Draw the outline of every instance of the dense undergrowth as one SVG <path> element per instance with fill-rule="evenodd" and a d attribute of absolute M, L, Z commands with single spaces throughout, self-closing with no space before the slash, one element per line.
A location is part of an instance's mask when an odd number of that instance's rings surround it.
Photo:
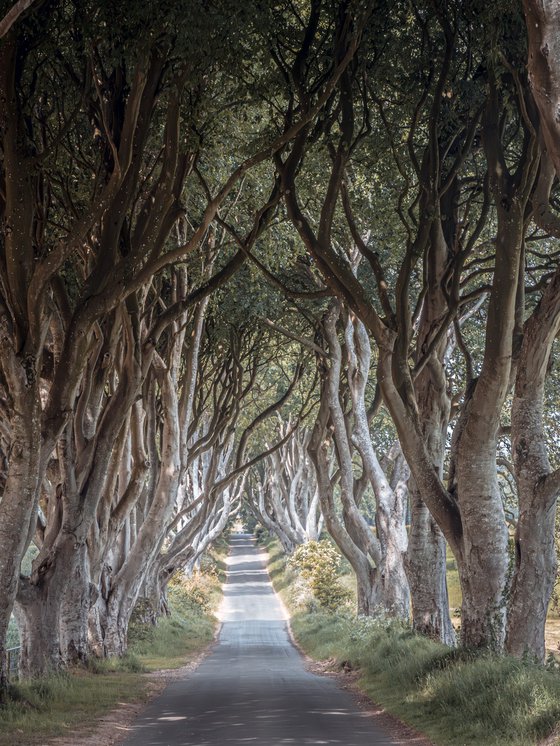
<path fill-rule="evenodd" d="M 20 682 L 12 684 L 9 702 L 0 708 L 0 746 L 32 746 L 46 743 L 49 738 L 67 734 L 70 740 L 75 736 L 75 729 L 80 727 L 80 732 L 93 728 L 98 718 L 120 703 L 146 700 L 152 687 L 149 672 L 161 669 L 177 668 L 192 659 L 210 643 L 214 636 L 216 621 L 213 614 L 221 597 L 221 584 L 225 576 L 224 556 L 227 550 L 224 540 L 202 561 L 201 572 L 188 579 L 173 578 L 168 590 L 169 615 L 160 619 L 156 626 L 133 619 L 129 628 L 129 648 L 125 657 L 102 660 L 93 658 L 87 667 L 69 670 L 29 682 Z"/>
<path fill-rule="evenodd" d="M 356 618 L 348 606 L 334 613 L 313 605 L 301 590 L 301 580 L 294 571 L 293 563 L 287 563 L 277 541 L 267 541 L 270 557 L 269 569 L 274 584 L 293 614 L 291 622 L 293 633 L 304 651 L 316 660 L 331 660 L 333 668 L 359 670 L 361 688 L 376 702 L 401 719 L 423 732 L 437 744 L 444 746 L 533 746 L 552 733 L 560 722 L 560 674 L 557 664 L 552 663 L 546 668 L 530 662 L 460 649 L 451 649 L 414 633 L 411 629 L 386 619 Z"/>

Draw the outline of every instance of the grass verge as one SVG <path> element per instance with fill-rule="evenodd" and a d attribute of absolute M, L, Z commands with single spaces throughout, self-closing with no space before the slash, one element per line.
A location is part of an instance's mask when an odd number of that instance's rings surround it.
<path fill-rule="evenodd" d="M 293 601 L 297 596 L 297 580 L 287 566 L 278 542 L 272 541 L 266 543 L 270 556 L 269 569 L 273 583 L 293 615 L 291 624 L 294 635 L 304 651 L 315 660 L 331 660 L 333 668 L 359 670 L 361 688 L 377 703 L 442 746 L 533 746 L 551 733 L 560 721 L 560 675 L 558 671 L 510 658 L 445 647 L 389 620 L 357 618 L 347 611 L 335 614 L 298 607 Z"/>
<path fill-rule="evenodd" d="M 150 684 L 141 674 L 122 671 L 100 674 L 84 670 L 72 670 L 28 683 L 13 685 L 11 701 L 0 709 L 0 745 L 5 746 L 28 746 L 47 743 L 50 738 L 72 733 L 78 726 L 86 731 L 94 726 L 96 720 L 121 703 L 146 701 Z"/>
<path fill-rule="evenodd" d="M 225 556 L 227 548 L 224 540 L 203 561 L 201 571 L 186 581 L 175 580 L 171 583 L 168 595 L 170 615 L 161 619 L 156 626 L 133 620 L 129 633 L 129 651 L 122 659 L 92 660 L 87 669 L 77 668 L 41 679 L 13 684 L 10 702 L 0 708 L 0 746 L 35 746 L 46 744 L 50 738 L 73 734 L 78 727 L 85 734 L 93 729 L 100 718 L 122 703 L 145 702 L 154 688 L 149 673 L 157 670 L 177 668 L 189 662 L 212 641 L 216 626 L 214 614 L 221 597 L 221 585 L 225 575 Z"/>

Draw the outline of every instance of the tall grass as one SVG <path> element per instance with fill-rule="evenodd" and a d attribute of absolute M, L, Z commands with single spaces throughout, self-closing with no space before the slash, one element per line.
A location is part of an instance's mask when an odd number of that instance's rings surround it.
<path fill-rule="evenodd" d="M 148 684 L 146 679 L 136 674 L 121 671 L 96 675 L 86 671 L 75 671 L 65 674 L 56 674 L 28 683 L 20 683 L 12 686 L 10 702 L 0 708 L 0 746 L 28 746 L 44 744 L 52 737 L 72 733 L 74 728 L 92 726 L 98 717 L 108 711 L 120 702 L 141 701 L 147 696 Z"/>
<path fill-rule="evenodd" d="M 525 661 L 462 649 L 452 649 L 417 634 L 407 627 L 387 619 L 358 618 L 348 611 L 333 614 L 294 607 L 292 588 L 297 586 L 297 580 L 289 569 L 276 542 L 268 544 L 272 580 L 293 613 L 291 624 L 296 639 L 307 654 L 317 660 L 330 660 L 334 668 L 359 670 L 361 688 L 376 702 L 401 719 L 423 732 L 439 746 L 535 746 L 560 724 L 560 673 L 557 665 L 552 664 L 547 668 Z"/>
<path fill-rule="evenodd" d="M 391 621 L 367 619 L 335 614 L 298 612 L 292 619 L 292 627 L 297 640 L 308 654 L 319 660 L 332 659 L 335 665 L 359 669 L 362 689 L 374 700 L 402 719 L 423 731 L 438 744 L 453 746 L 472 744 L 490 746 L 514 745 L 519 746 L 533 745 L 552 732 L 560 720 L 560 674 L 537 665 L 509 658 L 459 649 L 450 649 Z"/>

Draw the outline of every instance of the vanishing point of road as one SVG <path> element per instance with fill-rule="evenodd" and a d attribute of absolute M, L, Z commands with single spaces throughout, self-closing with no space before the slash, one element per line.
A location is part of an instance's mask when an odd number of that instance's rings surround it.
<path fill-rule="evenodd" d="M 341 689 L 333 679 L 312 674 L 305 669 L 302 658 L 289 639 L 286 611 L 271 586 L 263 555 L 249 535 L 237 534 L 232 537 L 224 596 L 218 616 L 222 625 L 217 643 L 199 667 L 183 679 L 174 681 L 144 710 L 133 724 L 124 746 L 221 746 L 225 744 L 272 746 L 315 744 L 351 746 L 391 746 L 402 741 L 395 741 L 375 725 L 372 717 L 360 711 L 351 694 Z"/>

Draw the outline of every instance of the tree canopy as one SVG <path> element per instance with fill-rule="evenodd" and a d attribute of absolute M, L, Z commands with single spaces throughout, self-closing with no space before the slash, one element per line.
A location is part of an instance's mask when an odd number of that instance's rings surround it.
<path fill-rule="evenodd" d="M 0 225 L 0 689 L 6 689 L 5 639 L 12 612 L 19 623 L 25 674 L 125 651 L 128 621 L 138 599 L 147 600 L 155 618 L 163 611 L 166 585 L 175 572 L 192 572 L 201 554 L 241 508 L 278 536 L 288 553 L 327 530 L 357 576 L 359 613 L 392 615 L 449 644 L 455 644 L 445 578 L 447 546 L 457 561 L 462 593 L 460 644 L 544 659 L 544 625 L 556 578 L 555 515 L 560 485 L 556 351 L 560 322 L 558 103 L 560 16 L 545 4 L 440 0 L 305 0 L 130 3 L 123 9 L 103 0 L 0 3 Z M 37 549 L 30 572 L 21 566 L 30 546 Z"/>

